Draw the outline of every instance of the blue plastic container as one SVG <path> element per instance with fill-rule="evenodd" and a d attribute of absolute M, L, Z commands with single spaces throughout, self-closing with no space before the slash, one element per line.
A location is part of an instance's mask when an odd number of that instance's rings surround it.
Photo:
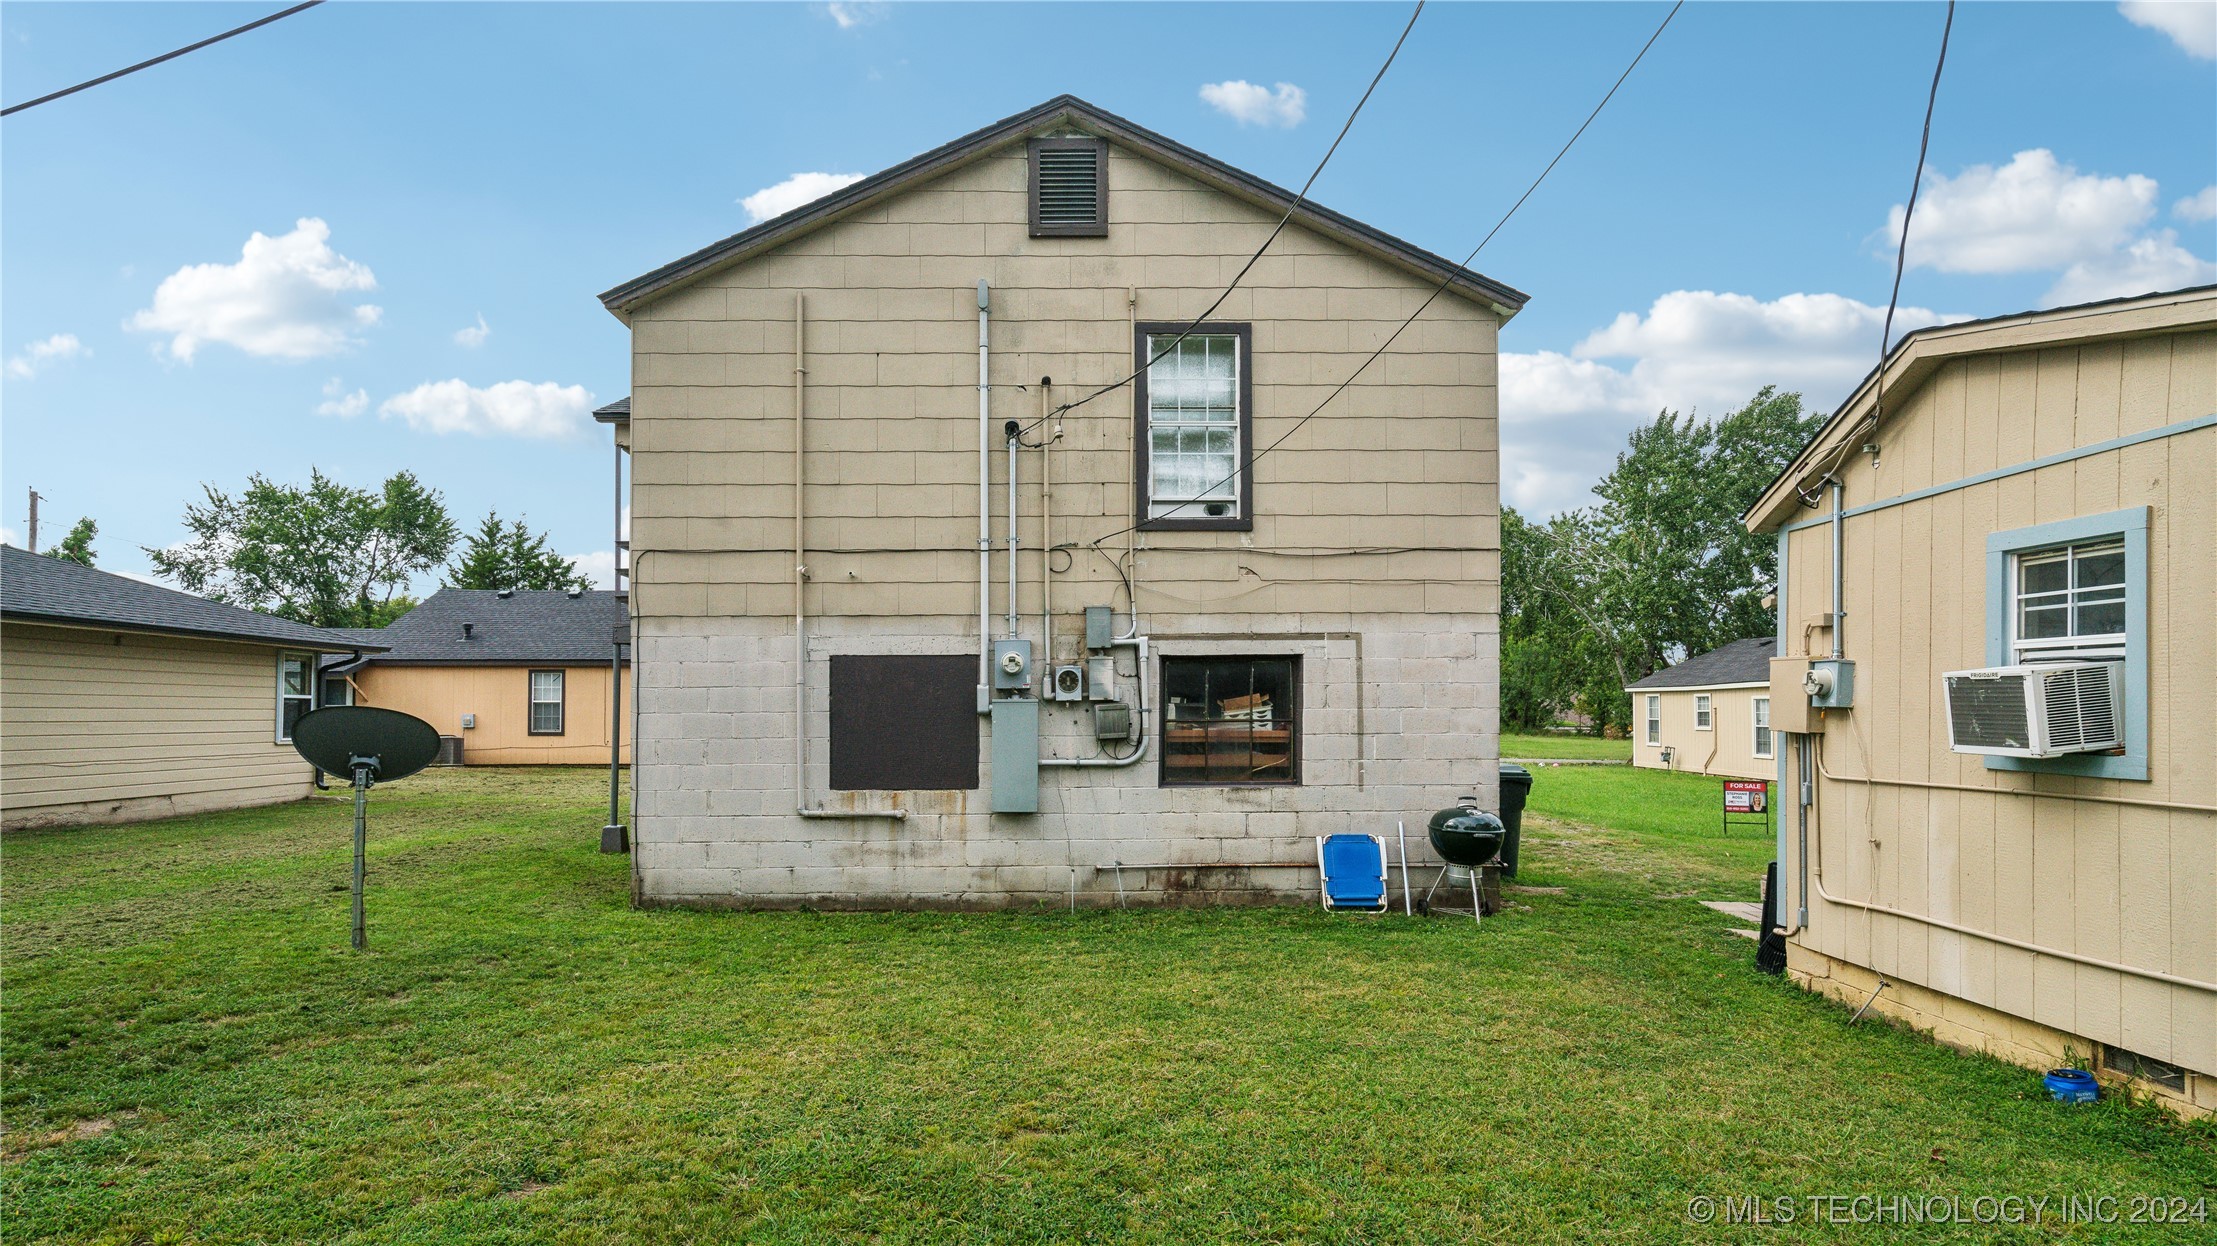
<path fill-rule="evenodd" d="M 2056 1101 L 2064 1103 L 2088 1103 L 2098 1100 L 2100 1092 L 2096 1079 L 2087 1071 L 2074 1068 L 2061 1068 L 2049 1071 L 2043 1079 L 2043 1083 Z"/>

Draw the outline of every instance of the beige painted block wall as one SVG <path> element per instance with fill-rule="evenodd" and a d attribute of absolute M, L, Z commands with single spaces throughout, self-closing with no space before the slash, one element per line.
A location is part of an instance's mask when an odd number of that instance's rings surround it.
<path fill-rule="evenodd" d="M 528 671 L 541 668 L 497 666 L 472 667 L 371 665 L 354 675 L 358 704 L 396 709 L 428 721 L 443 735 L 461 736 L 466 765 L 607 764 L 609 740 L 609 669 L 605 666 L 564 668 L 566 693 L 564 731 L 558 735 L 532 735 L 528 730 Z M 629 762 L 631 716 L 627 709 L 622 726 L 623 760 Z M 476 714 L 476 727 L 465 729 L 460 722 L 463 714 Z M 631 680 L 628 666 L 624 672 L 623 691 L 628 702 Z"/>
<path fill-rule="evenodd" d="M 1823 765 L 1842 780 L 1819 780 L 1810 854 L 1824 891 L 2084 956 L 2217 983 L 2217 813 L 2048 799 L 2041 794 L 2084 793 L 2185 805 L 2217 806 L 2217 482 L 2217 428 L 2205 427 L 1905 503 L 1846 521 L 1846 652 L 1857 661 L 1857 707 L 1831 720 L 1821 738 Z M 2147 782 L 1986 771 L 1979 757 L 1949 751 L 1941 673 L 1986 665 L 1986 535 L 1994 532 L 2137 506 L 2149 507 L 2150 777 Z M 1854 455 L 1845 470 L 1849 506 L 1897 497 L 2068 450 L 2204 418 L 2217 411 L 2217 333 L 2203 330 L 2076 347 L 1989 354 L 1952 360 L 1913 393 L 1888 396 L 1899 412 L 1878 435 L 1879 460 Z M 2093 967 L 1810 896 L 1810 926 L 1797 939 L 1812 950 L 2094 1042 L 2110 1044 L 2205 1074 L 2217 1072 L 2217 993 Z M 1829 534 L 1819 526 L 1792 534 L 1784 611 L 1789 650 L 1802 645 L 1804 620 L 1829 608 Z M 1961 785 L 1997 794 L 1865 785 L 1847 776 Z M 1797 886 L 1801 860 L 1787 837 L 1787 884 Z M 1812 653 L 1830 646 L 1822 628 L 1805 633 Z"/>
<path fill-rule="evenodd" d="M 278 648 L 7 622 L 0 625 L 0 816 L 8 827 L 126 821 L 300 799 L 312 792 L 312 771 L 289 744 L 276 742 Z"/>
<path fill-rule="evenodd" d="M 1658 692 L 1661 728 L 1659 743 L 1649 745 L 1645 732 L 1645 692 L 1632 691 L 1633 764 L 1640 767 L 1690 773 L 1776 781 L 1776 760 L 1757 757 L 1754 751 L 1753 704 L 1756 697 L 1769 695 L 1768 684 L 1760 687 Z M 1712 697 L 1712 728 L 1704 731 L 1697 726 L 1696 695 Z M 1666 747 L 1673 751 L 1667 768 L 1662 756 Z"/>

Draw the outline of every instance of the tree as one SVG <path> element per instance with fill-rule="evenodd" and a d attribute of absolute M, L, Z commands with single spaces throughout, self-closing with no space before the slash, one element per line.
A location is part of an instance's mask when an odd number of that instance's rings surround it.
<path fill-rule="evenodd" d="M 95 565 L 96 552 L 91 544 L 97 535 L 97 523 L 89 517 L 82 517 L 73 527 L 60 543 L 46 551 L 48 556 L 90 567 Z"/>
<path fill-rule="evenodd" d="M 1542 525 L 1503 515 L 1503 713 L 1511 725 L 1539 725 L 1546 715 L 1579 708 L 1599 726 L 1629 721 L 1630 706 L 1621 688 L 1677 658 L 1775 629 L 1774 612 L 1763 600 L 1776 588 L 1775 543 L 1746 532 L 1740 518 L 1821 421 L 1821 413 L 1804 413 L 1799 396 L 1765 388 L 1740 410 L 1709 422 L 1667 411 L 1634 432 L 1612 470 L 1594 489 L 1599 504 L 1556 516 Z"/>
<path fill-rule="evenodd" d="M 312 469 L 308 486 L 282 485 L 256 474 L 237 498 L 204 484 L 205 505 L 188 505 L 184 521 L 192 539 L 169 549 L 146 548 L 157 573 L 189 592 L 317 626 L 366 627 L 389 621 L 412 577 L 440 566 L 458 538 L 440 493 L 422 486 L 411 472 L 395 473 L 376 493 L 343 485 Z"/>
<path fill-rule="evenodd" d="M 549 550 L 546 534 L 533 534 L 521 518 L 505 526 L 494 510 L 485 517 L 477 531 L 464 538 L 463 548 L 447 570 L 447 586 L 466 589 L 589 589 L 592 583 L 579 572 L 574 562 Z"/>

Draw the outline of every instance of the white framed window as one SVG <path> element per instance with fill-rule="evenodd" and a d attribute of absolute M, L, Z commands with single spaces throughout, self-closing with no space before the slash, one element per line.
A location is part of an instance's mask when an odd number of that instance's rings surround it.
<path fill-rule="evenodd" d="M 350 706 L 354 703 L 352 683 L 342 674 L 327 674 L 321 678 L 321 692 L 319 700 L 321 706 Z"/>
<path fill-rule="evenodd" d="M 2011 655 L 2016 662 L 2124 656 L 2128 629 L 2125 543 L 2121 538 L 2089 541 L 2012 554 Z"/>
<path fill-rule="evenodd" d="M 529 672 L 528 733 L 534 735 L 559 735 L 564 733 L 565 671 L 558 670 L 534 670 Z"/>
<path fill-rule="evenodd" d="M 1770 698 L 1766 696 L 1752 697 L 1753 755 L 1760 759 L 1773 759 L 1773 740 L 1770 722 Z"/>
<path fill-rule="evenodd" d="M 1145 462 L 1138 481 L 1139 521 L 1150 530 L 1251 528 L 1252 488 L 1242 462 L 1251 433 L 1250 327 L 1242 324 L 1142 325 L 1137 344 L 1145 372 L 1138 397 Z"/>
<path fill-rule="evenodd" d="M 294 724 L 314 707 L 315 678 L 314 674 L 315 656 L 307 653 L 281 653 L 278 658 L 277 675 L 276 740 L 281 743 L 291 742 Z"/>
<path fill-rule="evenodd" d="M 1645 699 L 1645 743 L 1650 746 L 1660 745 L 1661 725 L 1660 694 L 1646 694 Z"/>
<path fill-rule="evenodd" d="M 1695 694 L 1694 702 L 1695 730 L 1708 731 L 1713 728 L 1713 704 L 1711 694 Z"/>

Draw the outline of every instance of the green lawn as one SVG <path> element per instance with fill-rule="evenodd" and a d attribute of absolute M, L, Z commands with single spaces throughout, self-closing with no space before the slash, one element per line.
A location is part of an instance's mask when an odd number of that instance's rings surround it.
<path fill-rule="evenodd" d="M 1631 757 L 1631 741 L 1623 739 L 1607 739 L 1585 735 L 1551 734 L 1504 734 L 1500 740 L 1500 756 L 1512 759 L 1543 759 L 1629 761 Z"/>
<path fill-rule="evenodd" d="M 1952 1226 L 1723 1230 L 1686 1219 L 1690 1196 L 1872 1194 L 2217 1196 L 2217 1131 L 2119 1102 L 2069 1109 L 2044 1100 L 2035 1075 L 1866 1021 L 1754 971 L 1730 920 L 1671 893 L 1749 894 L 1754 848 L 1703 829 L 1701 793 L 1685 778 L 1562 766 L 1539 774 L 1525 883 L 1548 887 L 1487 922 L 1329 917 L 1311 909 L 914 915 L 630 911 L 624 859 L 599 855 L 593 772 L 429 773 L 374 793 L 369 953 L 346 950 L 347 806 L 338 800 L 132 827 L 8 835 L 0 939 L 6 972 L 0 1204 L 7 1242 L 1187 1242 L 2115 1241 L 2123 1230 Z M 2208 1240 L 2203 1230 L 2154 1230 L 2131 1240 Z"/>

